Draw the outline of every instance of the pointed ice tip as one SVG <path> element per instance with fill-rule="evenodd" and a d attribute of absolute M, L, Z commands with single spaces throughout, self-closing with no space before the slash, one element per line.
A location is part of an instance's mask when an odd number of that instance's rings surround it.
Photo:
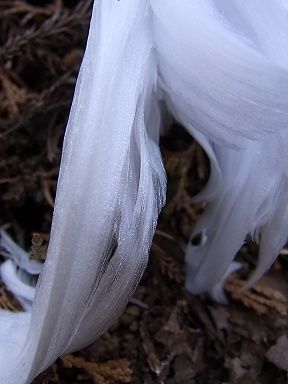
<path fill-rule="evenodd" d="M 197 273 L 197 270 L 187 263 L 186 266 L 186 277 L 185 288 L 191 293 L 197 295 L 195 294 L 200 294 L 205 292 L 213 288 L 213 284 L 210 284 L 210 281 L 205 278 L 204 277 L 204 280 L 202 275 Z"/>
<path fill-rule="evenodd" d="M 196 283 L 191 281 L 187 281 L 185 284 L 185 287 L 187 291 L 194 295 L 199 295 L 205 293 L 207 290 L 206 286 L 199 285 Z"/>
<path fill-rule="evenodd" d="M 260 270 L 257 268 L 252 274 L 249 278 L 248 280 L 243 286 L 240 290 L 241 293 L 250 289 L 262 278 L 265 272 L 265 271 Z"/>

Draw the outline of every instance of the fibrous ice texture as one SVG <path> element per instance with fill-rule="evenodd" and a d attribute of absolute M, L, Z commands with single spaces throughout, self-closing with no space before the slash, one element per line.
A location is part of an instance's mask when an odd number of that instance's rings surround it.
<path fill-rule="evenodd" d="M 165 199 L 166 179 L 158 143 L 163 121 L 169 113 L 186 128 L 204 148 L 211 161 L 211 177 L 199 198 L 209 201 L 207 210 L 192 234 L 202 234 L 202 243 L 197 247 L 189 246 L 187 252 L 187 286 L 193 293 L 210 289 L 222 278 L 248 233 L 260 239 L 260 255 L 258 267 L 251 281 L 257 280 L 269 266 L 285 242 L 288 216 L 287 207 L 288 167 L 287 145 L 288 141 L 288 1 L 282 0 L 95 0 L 87 46 L 78 79 L 65 138 L 48 254 L 37 285 L 36 294 L 31 312 L 12 314 L 4 311 L 0 312 L 0 384 L 27 384 L 61 355 L 86 347 L 107 329 L 125 306 L 144 270 L 158 215 Z M 28 272 L 33 269 L 23 255 L 13 260 Z M 6 264 L 5 274 L 8 284 L 14 267 Z"/>

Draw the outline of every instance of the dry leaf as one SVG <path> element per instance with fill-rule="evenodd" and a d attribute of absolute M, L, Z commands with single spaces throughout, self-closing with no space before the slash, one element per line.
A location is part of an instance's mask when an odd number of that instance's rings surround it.
<path fill-rule="evenodd" d="M 223 306 L 215 305 L 217 306 L 208 306 L 208 309 L 212 317 L 215 324 L 216 329 L 219 330 L 226 330 L 229 328 L 229 324 L 228 317 L 229 313 L 227 307 Z"/>
<path fill-rule="evenodd" d="M 238 383 L 240 379 L 241 379 L 247 374 L 247 370 L 246 368 L 242 366 L 242 362 L 240 358 L 238 357 L 231 358 L 227 357 L 225 361 L 225 367 L 228 368 L 229 372 L 229 383 Z"/>
<path fill-rule="evenodd" d="M 284 335 L 277 339 L 276 344 L 269 349 L 266 355 L 267 359 L 272 363 L 279 368 L 288 372 L 288 339 L 286 335 Z"/>
<path fill-rule="evenodd" d="M 187 303 L 184 301 L 179 301 L 176 306 L 173 310 L 168 320 L 156 335 L 156 339 L 164 345 L 169 352 L 170 360 L 174 359 L 175 357 L 184 355 L 190 359 L 190 363 L 198 365 L 198 369 L 202 358 L 202 340 L 199 336 L 199 332 L 197 330 L 191 329 L 187 327 L 182 327 L 179 321 L 179 316 L 181 316 L 181 308 L 186 306 Z"/>
<path fill-rule="evenodd" d="M 163 366 L 158 356 L 154 345 L 150 338 L 149 334 L 144 323 L 145 322 L 141 322 L 140 329 L 140 333 L 142 340 L 142 345 L 144 350 L 147 357 L 147 362 L 151 371 L 155 373 L 158 377 L 159 376 L 162 370 Z"/>

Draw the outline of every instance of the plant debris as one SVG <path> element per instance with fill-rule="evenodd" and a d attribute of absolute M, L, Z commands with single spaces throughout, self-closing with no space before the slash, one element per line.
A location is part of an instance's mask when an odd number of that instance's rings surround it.
<path fill-rule="evenodd" d="M 125 359 L 107 361 L 103 363 L 99 363 L 89 362 L 81 357 L 77 357 L 72 355 L 67 356 L 61 357 L 65 367 L 70 368 L 74 367 L 78 369 L 82 369 L 88 373 L 92 377 L 94 384 L 108 384 L 117 382 L 126 383 L 131 383 L 132 377 L 132 372 L 129 366 L 129 362 Z"/>

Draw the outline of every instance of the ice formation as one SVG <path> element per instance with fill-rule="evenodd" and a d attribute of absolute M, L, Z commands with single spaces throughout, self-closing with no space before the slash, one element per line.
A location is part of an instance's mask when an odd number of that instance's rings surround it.
<path fill-rule="evenodd" d="M 187 252 L 187 286 L 193 293 L 211 289 L 223 276 L 248 233 L 260 238 L 260 254 L 258 267 L 251 282 L 260 277 L 277 255 L 287 238 L 288 134 L 288 1 L 281 0 L 95 0 L 87 45 L 78 79 L 65 138 L 48 254 L 37 285 L 36 295 L 31 312 L 16 314 L 0 311 L 0 384 L 28 384 L 59 356 L 86 347 L 106 330 L 123 309 L 139 280 L 145 267 L 159 212 L 165 201 L 166 178 L 158 143 L 163 121 L 169 113 L 186 128 L 205 149 L 211 161 L 211 177 L 199 198 L 209 201 L 208 209 L 192 234 L 202 233 L 203 242 L 198 246 L 189 246 Z M 6 265 L 6 280 L 13 274 L 13 265 Z M 13 258 L 17 265 L 23 261 Z M 20 268 L 29 269 L 25 263 Z"/>

